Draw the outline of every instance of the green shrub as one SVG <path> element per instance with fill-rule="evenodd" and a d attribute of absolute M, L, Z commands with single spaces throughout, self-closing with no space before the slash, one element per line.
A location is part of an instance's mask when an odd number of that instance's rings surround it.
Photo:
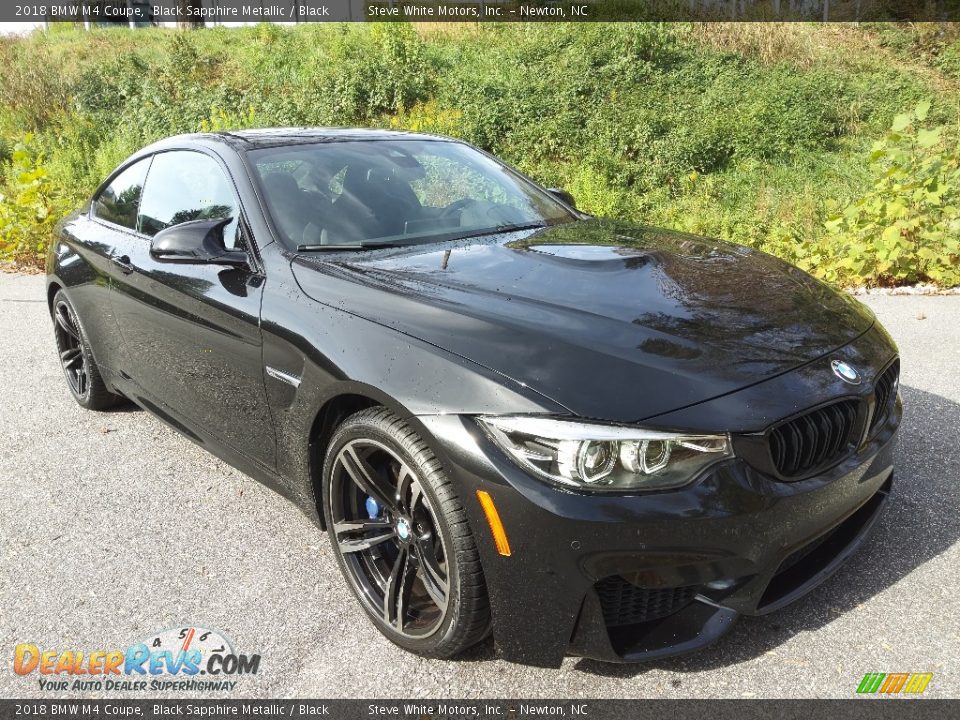
<path fill-rule="evenodd" d="M 873 145 L 869 163 L 874 174 L 874 186 L 843 210 L 829 218 L 827 225 L 830 234 L 825 242 L 828 260 L 823 269 L 824 277 L 842 282 L 878 284 L 898 284 L 929 281 L 948 286 L 960 284 L 960 145 L 943 126 L 925 128 L 920 125 L 927 119 L 930 103 L 921 103 L 912 113 L 897 115 L 887 135 Z"/>
<path fill-rule="evenodd" d="M 37 150 L 34 137 L 28 133 L 14 148 L 11 159 L 3 170 L 3 184 L 0 188 L 0 258 L 9 259 L 29 265 L 39 265 L 52 236 L 53 228 L 66 209 L 51 182 L 41 153 Z"/>
<path fill-rule="evenodd" d="M 944 47 L 936 60 L 936 64 L 940 70 L 949 76 L 956 79 L 960 79 L 960 39 Z"/>
<path fill-rule="evenodd" d="M 29 152 L 45 173 L 39 195 L 49 199 L 57 214 L 79 205 L 121 160 L 147 143 L 175 133 L 275 125 L 362 125 L 426 131 L 464 138 L 500 156 L 547 185 L 569 188 L 585 211 L 667 226 L 763 248 L 839 283 L 893 283 L 913 276 L 960 283 L 928 257 L 914 274 L 870 249 L 861 269 L 836 265 L 854 235 L 868 243 L 867 231 L 826 227 L 830 201 L 866 197 L 876 179 L 866 150 L 887 130 L 894 114 L 935 93 L 955 92 L 956 37 L 930 27 L 749 24 L 516 23 L 415 26 L 407 23 L 307 24 L 291 28 L 269 24 L 234 29 L 212 28 L 190 33 L 167 30 L 70 30 L 0 40 L 0 212 L 22 237 L 47 238 L 50 222 L 21 210 L 12 155 L 26 130 L 35 129 Z M 957 122 L 959 107 L 942 101 L 931 108 L 927 123 L 946 126 Z M 29 254 L 32 240 L 4 242 L 0 255 Z M 927 244 L 930 252 L 948 251 L 947 245 Z"/>
<path fill-rule="evenodd" d="M 27 46 L 25 41 L 8 41 L 0 41 L 0 65 L 3 69 L 0 80 L 0 106 L 14 112 L 21 125 L 31 129 L 40 129 L 69 108 L 69 85 L 60 66 L 53 58 L 46 43 L 38 42 L 34 45 Z M 30 52 L 25 52 L 24 47 L 29 47 Z"/>
<path fill-rule="evenodd" d="M 428 97 L 429 76 L 424 44 L 411 25 L 404 23 L 385 23 L 335 36 L 329 44 L 323 70 L 313 73 L 313 88 L 316 94 L 328 98 L 334 115 L 349 123 L 370 122 L 382 114 L 401 111 Z"/>

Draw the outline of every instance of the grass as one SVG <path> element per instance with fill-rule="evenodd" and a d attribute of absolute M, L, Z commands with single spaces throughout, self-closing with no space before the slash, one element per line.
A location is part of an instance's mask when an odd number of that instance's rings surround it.
<path fill-rule="evenodd" d="M 898 114 L 932 98 L 931 121 L 956 128 L 960 114 L 960 48 L 955 27 L 786 24 L 432 24 L 260 26 L 192 31 L 102 29 L 87 33 L 75 29 L 0 40 L 0 167 L 29 131 L 32 158 L 45 169 L 50 209 L 58 212 L 81 201 L 113 166 L 144 143 L 172 133 L 250 125 L 366 125 L 410 128 L 459 136 L 501 156 L 545 183 L 570 188 L 584 210 L 681 228 L 768 249 L 823 275 L 822 258 L 809 266 L 809 245 L 821 242 L 830 208 L 850 201 L 870 188 L 869 150 Z M 19 230 L 19 257 L 30 258 L 43 233 Z M 10 216 L 12 169 L 6 164 L 0 182 Z M 10 254 L 12 231 L 0 224 L 0 253 Z M 18 224 L 29 223 L 29 213 L 19 212 Z"/>

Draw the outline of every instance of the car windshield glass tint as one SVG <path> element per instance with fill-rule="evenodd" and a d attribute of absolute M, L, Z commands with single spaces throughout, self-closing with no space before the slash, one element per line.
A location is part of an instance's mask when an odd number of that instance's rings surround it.
<path fill-rule="evenodd" d="M 574 215 L 557 200 L 496 161 L 466 145 L 454 142 L 419 140 L 324 142 L 320 143 L 255 150 L 250 153 L 268 209 L 278 231 L 292 247 L 403 244 L 492 233 L 509 228 L 549 225 L 575 220 Z"/>

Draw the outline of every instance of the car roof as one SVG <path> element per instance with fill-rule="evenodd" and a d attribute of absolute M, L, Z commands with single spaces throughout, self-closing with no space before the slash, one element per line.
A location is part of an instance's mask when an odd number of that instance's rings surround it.
<path fill-rule="evenodd" d="M 171 146 L 198 145 L 227 145 L 239 151 L 268 147 L 311 143 L 365 140 L 369 141 L 384 140 L 409 140 L 413 139 L 426 140 L 452 141 L 452 139 L 441 136 L 402 131 L 362 128 L 316 127 L 283 127 L 281 128 L 266 128 L 186 134 L 169 137 L 152 144 L 140 152 L 157 151 Z"/>

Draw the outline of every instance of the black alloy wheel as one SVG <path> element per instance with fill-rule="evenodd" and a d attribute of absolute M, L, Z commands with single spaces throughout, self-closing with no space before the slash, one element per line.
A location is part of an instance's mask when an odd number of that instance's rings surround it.
<path fill-rule="evenodd" d="M 477 552 L 462 509 L 436 459 L 409 426 L 382 408 L 371 408 L 348 418 L 335 433 L 325 467 L 324 508 L 328 530 L 339 564 L 355 595 L 378 628 L 396 644 L 426 656 L 447 657 L 477 642 L 486 634 L 489 624 L 489 609 Z"/>
<path fill-rule="evenodd" d="M 75 400 L 84 408 L 98 410 L 110 408 L 124 401 L 123 397 L 112 392 L 106 387 L 85 337 L 80 321 L 74 308 L 64 292 L 60 290 L 55 295 L 52 307 L 56 344 L 61 366 L 70 391 Z"/>
<path fill-rule="evenodd" d="M 70 388 L 75 397 L 82 399 L 88 397 L 90 388 L 79 324 L 72 308 L 65 299 L 61 299 L 54 305 L 54 314 L 56 339 L 61 365 Z"/>
<path fill-rule="evenodd" d="M 332 487 L 331 504 L 334 536 L 339 550 L 370 609 L 408 638 L 429 635 L 442 620 L 448 604 L 449 585 L 445 550 L 442 539 L 436 528 L 437 522 L 415 474 L 397 455 L 384 445 L 372 440 L 359 439 L 348 442 L 338 453 L 333 470 L 336 480 Z"/>

